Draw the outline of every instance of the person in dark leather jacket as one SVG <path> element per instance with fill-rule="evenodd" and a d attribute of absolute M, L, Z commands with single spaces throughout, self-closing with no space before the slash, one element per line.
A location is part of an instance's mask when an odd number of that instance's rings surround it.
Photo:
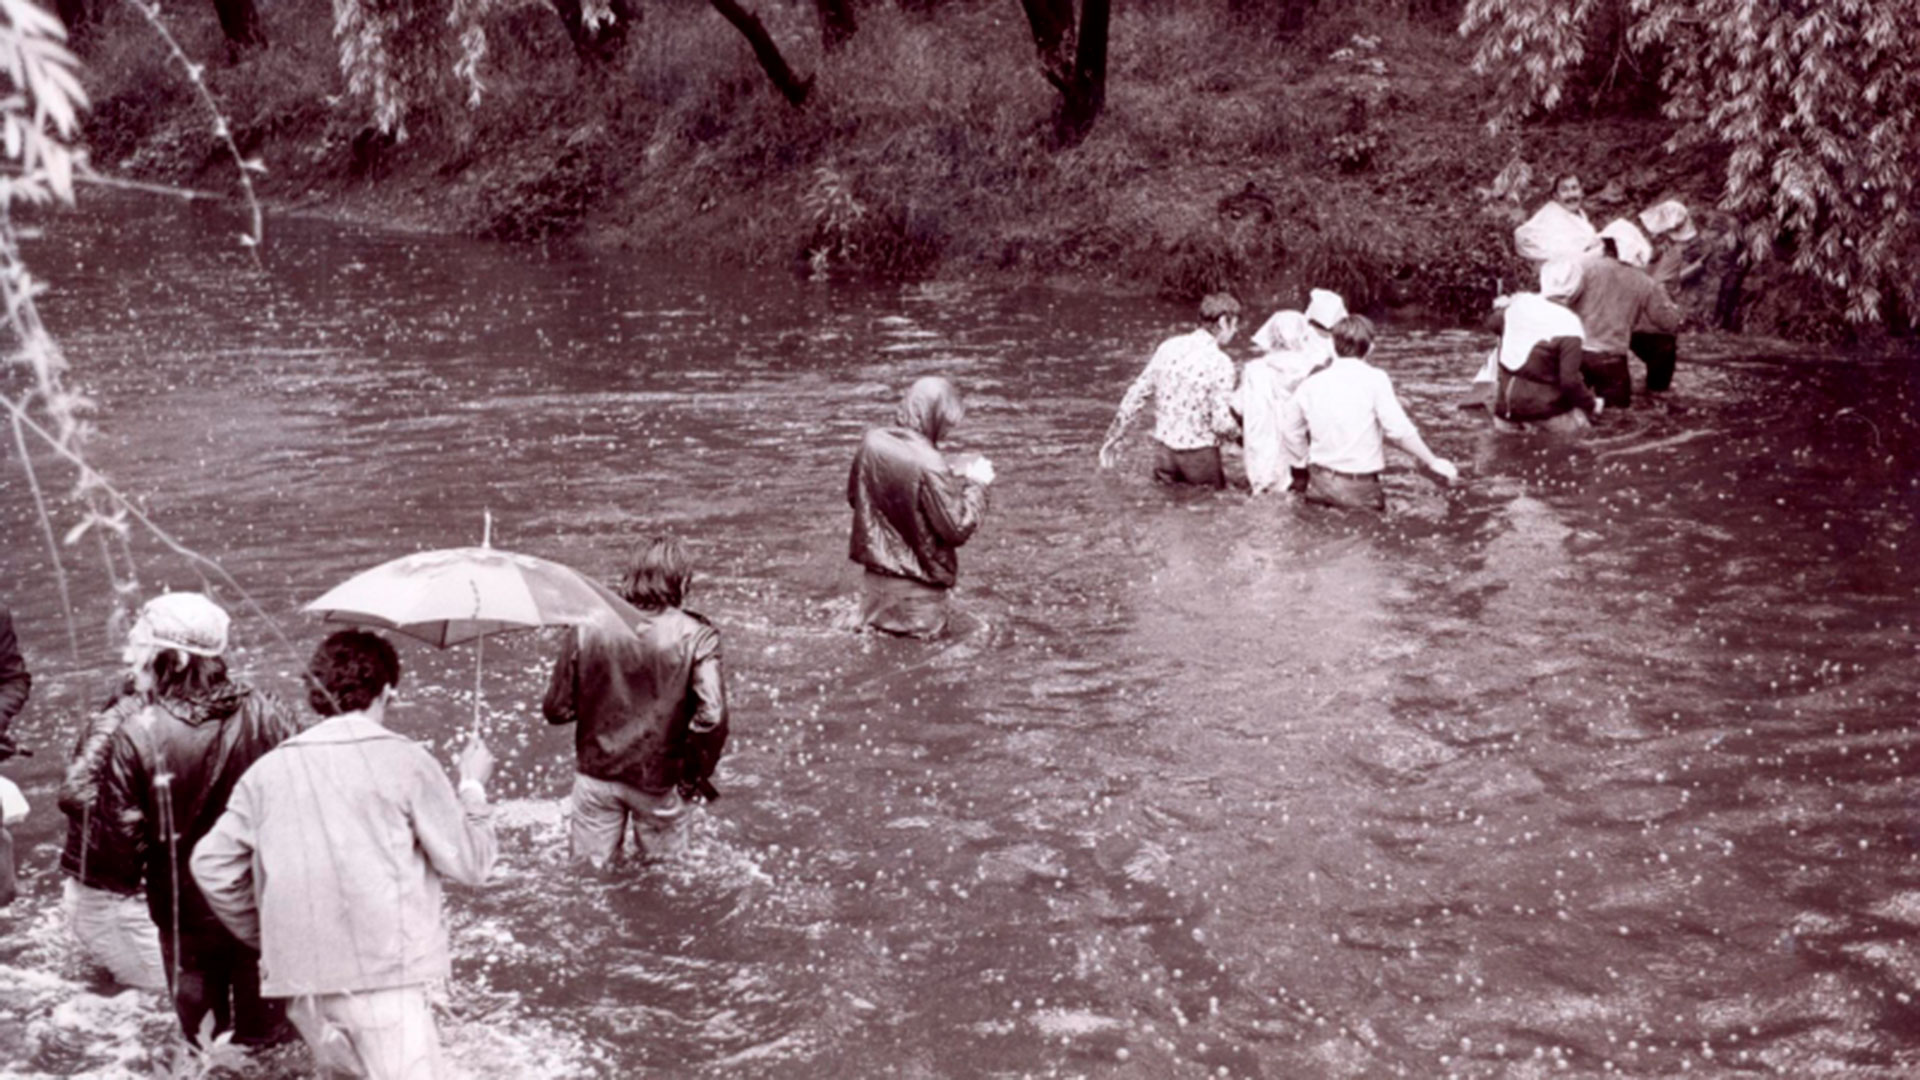
<path fill-rule="evenodd" d="M 849 558 L 865 567 L 861 625 L 906 636 L 936 637 L 947 622 L 946 597 L 957 580 L 957 550 L 972 537 L 984 517 L 993 468 L 984 457 L 971 456 L 957 471 L 939 449 L 940 440 L 964 418 L 963 403 L 947 379 L 928 376 L 911 385 L 898 410 L 895 425 L 867 431 L 850 469 L 847 497 L 853 512 Z"/>
<path fill-rule="evenodd" d="M 570 847 L 573 858 L 602 869 L 618 857 L 629 819 L 643 859 L 671 858 L 686 852 L 692 797 L 717 798 L 710 780 L 728 738 L 729 722 L 719 633 L 707 619 L 682 607 L 692 571 L 681 543 L 665 536 L 643 541 L 634 550 L 619 592 L 642 613 L 629 635 L 579 627 L 568 631 L 543 702 L 543 714 L 551 724 L 575 723 L 577 770 L 572 796 Z"/>
<path fill-rule="evenodd" d="M 99 870 L 122 880 L 144 883 L 149 911 L 157 928 L 176 1012 L 188 1041 L 198 1044 L 203 1021 L 211 1015 L 214 1033 L 231 1030 L 236 1046 L 263 1046 L 297 1037 L 285 1020 L 283 1003 L 260 997 L 257 951 L 236 940 L 205 902 L 189 870 L 192 847 L 215 825 L 239 776 L 258 758 L 300 729 L 289 710 L 273 697 L 228 678 L 222 654 L 226 651 L 228 616 L 209 599 L 198 593 L 169 593 L 147 602 L 129 635 L 128 656 L 141 706 L 111 734 L 95 812 L 115 830 L 112 842 L 95 853 L 120 852 L 132 865 Z"/>
<path fill-rule="evenodd" d="M 0 606 L 0 762 L 12 757 L 18 748 L 9 731 L 13 718 L 25 707 L 30 691 L 31 677 L 18 646 L 9 609 Z M 17 892 L 12 838 L 4 823 L 0 823 L 0 909 L 9 906 Z"/>

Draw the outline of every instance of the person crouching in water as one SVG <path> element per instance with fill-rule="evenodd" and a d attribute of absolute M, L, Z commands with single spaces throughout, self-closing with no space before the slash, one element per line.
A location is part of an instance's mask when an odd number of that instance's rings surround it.
<path fill-rule="evenodd" d="M 1397 399 L 1388 375 L 1364 361 L 1373 346 L 1372 322 L 1361 316 L 1349 316 L 1333 326 L 1334 361 L 1303 380 L 1282 410 L 1282 438 L 1292 473 L 1291 491 L 1304 494 L 1309 501 L 1336 506 L 1384 510 L 1386 503 L 1380 475 L 1384 468 L 1384 442 L 1390 442 L 1415 458 L 1442 484 L 1454 481 L 1459 473 L 1452 463 L 1431 453 Z"/>
<path fill-rule="evenodd" d="M 1605 406 L 1585 384 L 1581 371 L 1584 331 L 1580 318 L 1565 305 L 1581 286 L 1581 263 L 1571 260 L 1548 262 L 1541 267 L 1539 293 L 1519 293 L 1493 314 L 1492 322 L 1501 335 L 1494 409 L 1497 427 L 1526 428 L 1568 433 L 1585 430 Z"/>
<path fill-rule="evenodd" d="M 1222 351 L 1238 331 L 1241 307 L 1235 297 L 1223 293 L 1209 295 L 1200 302 L 1198 327 L 1164 341 L 1125 393 L 1098 454 L 1100 468 L 1110 468 L 1129 423 L 1151 396 L 1155 402 L 1153 479 L 1166 484 L 1187 483 L 1219 489 L 1227 486 L 1219 448 L 1221 438 L 1229 438 L 1238 430 L 1231 411 L 1235 374 L 1234 362 Z"/>
<path fill-rule="evenodd" d="M 922 639 L 938 636 L 948 623 L 948 597 L 957 580 L 957 550 L 973 536 L 987 511 L 987 489 L 996 474 L 986 458 L 969 454 L 964 462 L 948 460 L 938 445 L 964 418 L 964 405 L 948 380 L 930 375 L 913 382 L 900 405 L 894 426 L 867 430 L 849 471 L 847 498 L 852 511 L 849 558 L 864 567 L 860 626 Z"/>
<path fill-rule="evenodd" d="M 678 539 L 659 535 L 635 546 L 621 585 L 621 596 L 641 612 L 630 633 L 591 627 L 569 629 L 543 701 L 543 714 L 551 724 L 575 723 L 576 773 L 571 799 L 570 849 L 573 859 L 603 869 L 618 856 L 629 820 L 642 858 L 654 861 L 686 853 L 694 795 L 718 797 L 710 781 L 730 731 L 720 634 L 706 618 L 682 607 L 692 579 L 691 563 Z"/>

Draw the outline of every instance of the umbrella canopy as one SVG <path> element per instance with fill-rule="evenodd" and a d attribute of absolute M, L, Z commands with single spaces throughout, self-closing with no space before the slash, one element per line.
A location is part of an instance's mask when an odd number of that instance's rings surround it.
<path fill-rule="evenodd" d="M 390 629 L 442 648 L 497 633 L 557 625 L 589 626 L 629 632 L 642 614 L 610 590 L 561 563 L 483 546 L 426 551 L 398 558 L 355 575 L 303 607 L 331 621 Z"/>

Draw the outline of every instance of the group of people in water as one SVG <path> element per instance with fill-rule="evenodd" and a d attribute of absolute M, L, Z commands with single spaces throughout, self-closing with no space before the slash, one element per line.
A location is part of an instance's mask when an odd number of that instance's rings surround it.
<path fill-rule="evenodd" d="M 304 671 L 311 721 L 227 673 L 229 615 L 204 593 L 173 592 L 148 600 L 127 634 L 124 679 L 82 725 L 58 798 L 69 825 L 60 861 L 67 923 L 84 953 L 124 985 L 168 991 L 189 1044 L 224 1031 L 240 1046 L 266 1046 L 303 1036 L 323 1071 L 374 1078 L 446 1076 L 427 994 L 450 971 L 440 883 L 483 884 L 498 854 L 486 788 L 495 760 L 476 730 L 459 752 L 452 781 L 426 749 L 386 726 L 401 667 L 393 645 L 375 632 L 342 629 L 319 643 Z M 1253 494 L 1285 488 L 1316 504 L 1384 510 L 1384 447 L 1395 445 L 1442 485 L 1459 471 L 1427 446 L 1384 372 L 1368 362 L 1377 329 L 1332 291 L 1313 288 L 1304 310 L 1274 313 L 1251 336 L 1261 354 L 1237 370 L 1225 350 L 1241 329 L 1242 305 L 1227 293 L 1203 298 L 1194 328 L 1163 341 L 1125 393 L 1098 451 L 1100 467 L 1111 467 L 1131 422 L 1152 401 L 1155 481 L 1226 488 L 1221 445 L 1238 441 Z M 629 833 L 642 858 L 671 857 L 685 850 L 691 805 L 718 796 L 711 781 L 730 732 L 719 630 L 684 605 L 693 571 L 678 540 L 652 536 L 632 549 L 617 590 L 637 614 L 630 626 L 569 628 L 541 704 L 548 722 L 575 725 L 576 773 L 568 805 L 572 858 L 602 868 L 619 859 Z M 1563 177 L 1551 202 L 1515 232 L 1520 254 L 1538 263 L 1538 289 L 1497 298 L 1490 326 L 1500 336 L 1476 383 L 1500 429 L 1571 431 L 1631 402 L 1630 354 L 1645 363 L 1648 393 L 1671 386 L 1680 316 L 1663 283 L 1686 268 L 1652 261 L 1652 242 L 1624 219 L 1595 231 L 1585 218 L 1578 178 Z M 892 423 L 865 432 L 848 473 L 849 558 L 863 569 L 858 625 L 902 637 L 929 638 L 944 632 L 961 549 L 983 523 L 995 470 L 985 457 L 940 449 L 966 412 L 951 382 L 931 375 L 909 386 Z M 31 686 L 6 610 L 0 607 L 0 761 L 16 749 L 7 729 Z M 1639 215 L 1649 232 L 1683 242 L 1693 235 L 1685 207 L 1668 200 Z M 14 897 L 12 842 L 0 825 L 0 907 Z"/>
<path fill-rule="evenodd" d="M 1327 289 L 1312 289 L 1305 311 L 1282 310 L 1265 321 L 1251 339 L 1261 353 L 1238 371 L 1224 350 L 1240 330 L 1241 304 L 1228 293 L 1202 299 L 1196 328 L 1162 342 L 1125 394 L 1099 451 L 1101 467 L 1111 467 L 1130 423 L 1150 399 L 1154 404 L 1152 476 L 1160 482 L 1225 488 L 1221 445 L 1239 442 L 1249 489 L 1257 496 L 1281 485 L 1317 504 L 1384 510 L 1384 445 L 1397 446 L 1440 484 L 1457 480 L 1457 467 L 1429 449 L 1394 392 L 1389 375 L 1367 362 L 1377 332 L 1370 319 L 1348 313 L 1343 298 Z M 1475 405 L 1485 405 L 1499 430 L 1572 432 L 1585 428 L 1607 408 L 1627 408 L 1632 400 L 1631 355 L 1646 365 L 1645 391 L 1659 395 L 1672 386 L 1682 314 L 1666 287 L 1688 274 L 1683 244 L 1696 234 L 1683 204 L 1668 199 L 1639 214 L 1642 228 L 1621 218 L 1596 231 L 1585 215 L 1580 180 L 1568 175 L 1556 181 L 1554 198 L 1514 232 L 1518 254 L 1537 264 L 1538 289 L 1497 297 L 1486 327 L 1500 337 L 1476 379 Z M 1656 263 L 1648 232 L 1672 240 Z"/>
<path fill-rule="evenodd" d="M 303 671 L 310 718 L 227 672 L 230 615 L 203 592 L 168 592 L 143 604 L 124 644 L 125 673 L 103 704 L 84 718 L 58 796 L 68 829 L 60 857 L 65 921 L 84 957 L 120 985 L 168 993 L 187 1045 L 200 1049 L 216 1034 L 245 1049 L 261 1049 L 304 1038 L 323 1075 L 418 1080 L 447 1077 L 429 995 L 450 973 L 450 948 L 442 911 L 442 881 L 482 886 L 499 852 L 486 788 L 496 761 L 476 729 L 459 749 L 453 781 L 426 748 L 387 726 L 402 665 L 391 642 L 368 629 L 337 630 L 318 645 Z M 630 834 L 640 857 L 667 858 L 686 850 L 693 802 L 718 797 L 711 778 L 728 739 L 729 721 L 718 631 L 682 604 L 693 573 L 681 543 L 664 535 L 641 541 L 630 555 L 619 590 L 634 610 L 626 625 L 570 627 L 551 672 L 541 710 L 549 722 L 575 727 L 576 769 L 570 801 L 569 846 L 573 859 L 599 869 L 617 861 Z M 16 749 L 6 729 L 31 685 L 6 609 L 0 607 L 0 760 Z M 1 908 L 14 899 L 10 844 L 2 883 Z"/>

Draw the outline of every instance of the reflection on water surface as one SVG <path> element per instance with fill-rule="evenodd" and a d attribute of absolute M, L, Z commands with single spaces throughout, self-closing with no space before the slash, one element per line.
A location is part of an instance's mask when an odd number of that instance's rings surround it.
<path fill-rule="evenodd" d="M 472 543 L 490 509 L 497 543 L 609 574 L 636 531 L 670 528 L 690 538 L 702 565 L 692 602 L 724 630 L 737 726 L 695 867 L 580 880 L 562 867 L 571 739 L 538 719 L 550 635 L 489 641 L 483 696 L 502 761 L 504 863 L 497 886 L 452 896 L 458 956 L 444 1026 L 457 1058 L 478 1071 L 514 1076 L 1379 1076 L 1726 1073 L 1905 1075 L 1920 1067 L 1920 798 L 1914 791 L 1915 654 L 1916 375 L 1896 367 L 1693 341 L 1670 401 L 1616 416 L 1580 446 L 1493 437 L 1454 403 L 1481 339 L 1388 326 L 1381 358 L 1434 448 L 1468 467 L 1469 484 L 1444 493 L 1397 466 L 1384 520 L 1151 487 L 1141 434 L 1115 474 L 1094 469 L 1096 443 L 1125 384 L 1182 313 L 1164 305 L 1029 290 L 833 288 L 283 221 L 255 273 L 213 218 L 138 202 L 53 222 L 32 258 L 53 287 L 47 315 L 100 409 L 96 461 L 184 543 L 217 556 L 294 644 L 242 613 L 243 667 L 282 694 L 318 632 L 296 608 L 353 571 L 408 550 Z M 0 1051 L 22 1075 L 113 1074 L 170 1025 L 150 1003 L 95 995 L 57 929 L 53 786 L 78 706 L 109 673 L 101 576 L 74 552 L 82 662 L 73 662 L 23 476 L 11 463 L 0 484 L 10 601 L 39 677 L 22 733 L 41 753 L 8 764 L 37 806 L 23 833 L 28 895 L 0 920 Z M 989 523 L 962 555 L 963 634 L 933 647 L 842 633 L 855 574 L 845 559 L 844 472 L 861 428 L 889 417 L 898 390 L 930 370 L 949 374 L 971 399 L 957 445 L 991 454 L 1000 472 Z M 411 647 L 396 727 L 449 744 L 471 704 L 473 656 Z M 143 540 L 145 586 L 199 587 L 190 566 Z"/>

